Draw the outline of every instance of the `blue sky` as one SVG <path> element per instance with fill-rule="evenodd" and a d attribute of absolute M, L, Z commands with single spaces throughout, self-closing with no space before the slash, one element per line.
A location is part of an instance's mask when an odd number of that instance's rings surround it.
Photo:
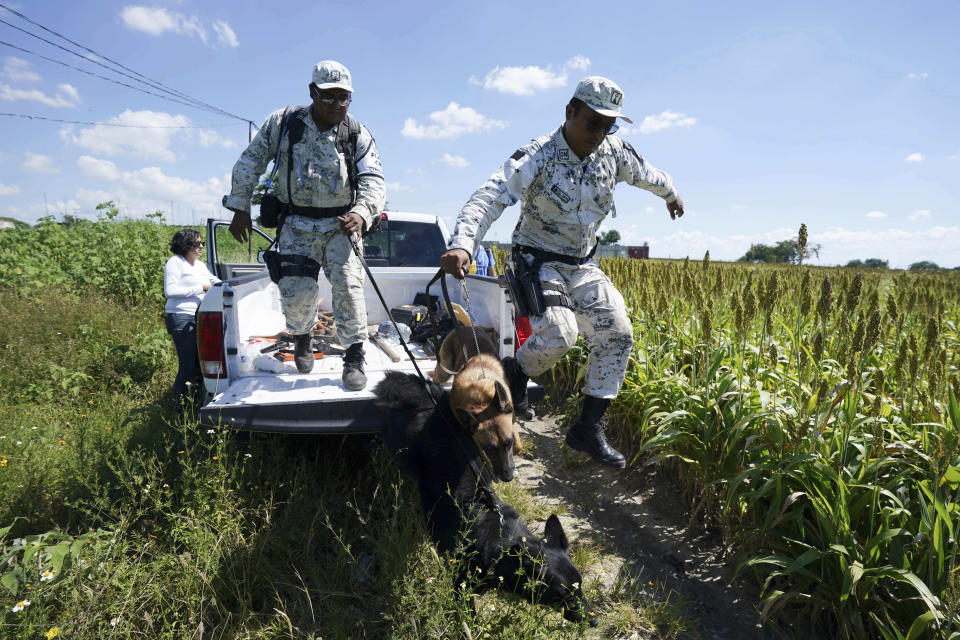
<path fill-rule="evenodd" d="M 625 91 L 624 112 L 635 120 L 620 132 L 654 165 L 670 173 L 687 206 L 688 215 L 674 223 L 658 197 L 622 184 L 617 190 L 617 215 L 605 225 L 620 232 L 625 244 L 649 243 L 653 257 L 736 259 L 755 241 L 770 244 L 795 236 L 801 223 L 807 223 L 811 242 L 822 246 L 818 264 L 843 264 L 852 259 L 881 258 L 900 268 L 922 259 L 951 267 L 960 265 L 960 8 L 956 2 L 657 2 L 427 2 L 277 3 L 181 0 L 149 2 L 0 1 L 32 20 L 169 87 L 259 125 L 269 112 L 289 104 L 305 104 L 312 66 L 321 59 L 336 58 L 352 70 L 355 90 L 351 112 L 370 128 L 381 150 L 390 209 L 437 214 L 451 224 L 464 201 L 518 146 L 557 127 L 578 79 L 589 74 L 611 76 Z M 133 125 L 151 128 L 96 126 L 0 116 L 0 214 L 31 222 L 46 214 L 93 217 L 96 203 L 112 199 L 131 218 L 161 209 L 173 223 L 195 222 L 210 215 L 228 217 L 219 205 L 233 164 L 248 140 L 248 126 L 240 121 L 128 89 L 43 59 L 38 54 L 128 83 L 132 82 L 0 22 L 0 40 L 32 54 L 0 44 L 0 112 L 73 121 Z M 507 241 L 520 209 L 513 206 L 491 229 L 488 238 Z M 67 47 L 68 43 L 0 8 L 0 19 Z"/>

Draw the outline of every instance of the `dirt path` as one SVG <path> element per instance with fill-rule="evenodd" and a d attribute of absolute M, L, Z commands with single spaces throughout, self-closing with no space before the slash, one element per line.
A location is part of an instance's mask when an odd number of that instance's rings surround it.
<path fill-rule="evenodd" d="M 570 540 L 593 539 L 610 552 L 603 562 L 603 579 L 608 589 L 622 569 L 650 584 L 655 598 L 663 599 L 670 595 L 670 602 L 677 604 L 699 638 L 703 640 L 766 640 L 775 636 L 761 630 L 755 605 L 759 600 L 756 587 L 746 583 L 728 584 L 731 568 L 722 556 L 723 547 L 720 541 L 698 530 L 688 530 L 688 516 L 674 487 L 663 481 L 658 481 L 653 473 L 635 469 L 615 470 L 600 466 L 587 457 L 562 445 L 562 436 L 555 416 L 547 416 L 521 424 L 521 434 L 530 454 L 518 459 L 516 480 L 544 502 L 567 505 L 568 512 L 560 517 Z M 628 638 L 642 639 L 647 636 L 634 634 Z"/>

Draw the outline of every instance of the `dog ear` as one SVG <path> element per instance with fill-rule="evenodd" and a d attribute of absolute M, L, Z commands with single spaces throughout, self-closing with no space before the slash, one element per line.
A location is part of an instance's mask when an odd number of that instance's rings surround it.
<path fill-rule="evenodd" d="M 551 514 L 546 522 L 545 527 L 544 534 L 547 539 L 547 545 L 552 547 L 561 549 L 563 551 L 567 551 L 569 547 L 569 543 L 559 519 L 555 514 Z"/>
<path fill-rule="evenodd" d="M 498 379 L 494 381 L 495 387 L 495 397 L 499 413 L 513 413 L 513 406 L 511 401 L 509 392 L 501 380 Z"/>
<path fill-rule="evenodd" d="M 456 418 L 463 426 L 467 428 L 470 434 L 473 435 L 479 429 L 479 422 L 474 414 L 467 410 L 461 407 L 456 407 L 454 410 Z"/>

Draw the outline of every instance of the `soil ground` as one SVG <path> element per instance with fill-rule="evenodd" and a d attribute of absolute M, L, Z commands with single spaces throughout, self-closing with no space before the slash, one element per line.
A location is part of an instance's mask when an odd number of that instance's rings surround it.
<path fill-rule="evenodd" d="M 607 592 L 621 570 L 652 585 L 652 596 L 661 601 L 668 598 L 689 623 L 690 633 L 683 637 L 705 640 L 768 640 L 779 636 L 760 628 L 759 599 L 757 586 L 741 579 L 731 585 L 732 565 L 720 538 L 697 525 L 689 526 L 690 514 L 686 511 L 676 488 L 648 468 L 611 469 L 593 462 L 588 456 L 565 447 L 557 416 L 546 415 L 521 424 L 520 430 L 526 451 L 517 461 L 516 480 L 541 502 L 566 507 L 558 514 L 572 544 L 579 540 L 598 544 L 604 550 L 602 579 Z M 638 632 L 625 637 L 640 640 L 657 636 Z"/>

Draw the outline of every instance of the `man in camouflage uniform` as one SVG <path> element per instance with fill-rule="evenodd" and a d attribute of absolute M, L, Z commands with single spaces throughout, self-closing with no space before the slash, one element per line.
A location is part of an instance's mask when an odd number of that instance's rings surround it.
<path fill-rule="evenodd" d="M 621 114 L 623 92 L 608 78 L 593 76 L 581 80 L 566 110 L 564 124 L 551 134 L 540 137 L 518 150 L 471 197 L 460 212 L 448 249 L 440 260 L 446 273 L 462 278 L 476 244 L 506 207 L 522 200 L 520 218 L 512 236 L 514 268 L 521 261 L 537 274 L 549 297 L 545 312 L 530 318 L 533 334 L 513 357 L 503 360 L 518 417 L 533 418 L 526 396 L 527 378 L 548 371 L 575 343 L 581 332 L 590 350 L 583 390 L 583 406 L 580 418 L 569 431 L 565 440 L 572 448 L 587 452 L 601 463 L 624 468 L 626 458 L 607 443 L 601 421 L 607 408 L 620 390 L 633 344 L 633 331 L 622 296 L 592 258 L 597 243 L 596 234 L 609 212 L 615 214 L 613 194 L 617 182 L 627 182 L 664 198 L 671 218 L 684 215 L 683 204 L 672 185 L 670 176 L 647 163 L 630 144 L 612 135 L 617 117 L 633 122 Z"/>
<path fill-rule="evenodd" d="M 336 147 L 338 128 L 345 118 L 352 95 L 351 74 L 341 63 L 326 59 L 315 66 L 309 88 L 312 103 L 309 110 L 293 111 L 291 116 L 303 119 L 303 136 L 292 148 L 293 167 L 288 160 L 289 144 L 288 128 L 284 130 L 285 143 L 281 145 L 280 134 L 284 109 L 273 111 L 233 168 L 231 195 L 224 197 L 224 206 L 234 212 L 229 231 L 240 242 L 246 242 L 251 229 L 250 204 L 253 191 L 270 160 L 277 159 L 277 196 L 282 203 L 292 203 L 279 232 L 277 251 L 281 256 L 301 256 L 318 262 L 332 286 L 334 316 L 341 344 L 347 348 L 343 366 L 343 384 L 350 390 L 363 389 L 367 383 L 363 368 L 367 325 L 363 286 L 364 274 L 361 263 L 351 249 L 351 237 L 359 238 L 361 233 L 372 225 L 385 204 L 385 185 L 376 144 L 366 127 L 359 125 L 355 155 L 357 188 L 354 194 L 344 156 Z M 284 274 L 281 270 L 279 286 L 288 332 L 295 336 L 295 363 L 300 373 L 311 372 L 314 361 L 311 345 L 313 327 L 316 320 L 319 291 L 316 276 Z"/>

